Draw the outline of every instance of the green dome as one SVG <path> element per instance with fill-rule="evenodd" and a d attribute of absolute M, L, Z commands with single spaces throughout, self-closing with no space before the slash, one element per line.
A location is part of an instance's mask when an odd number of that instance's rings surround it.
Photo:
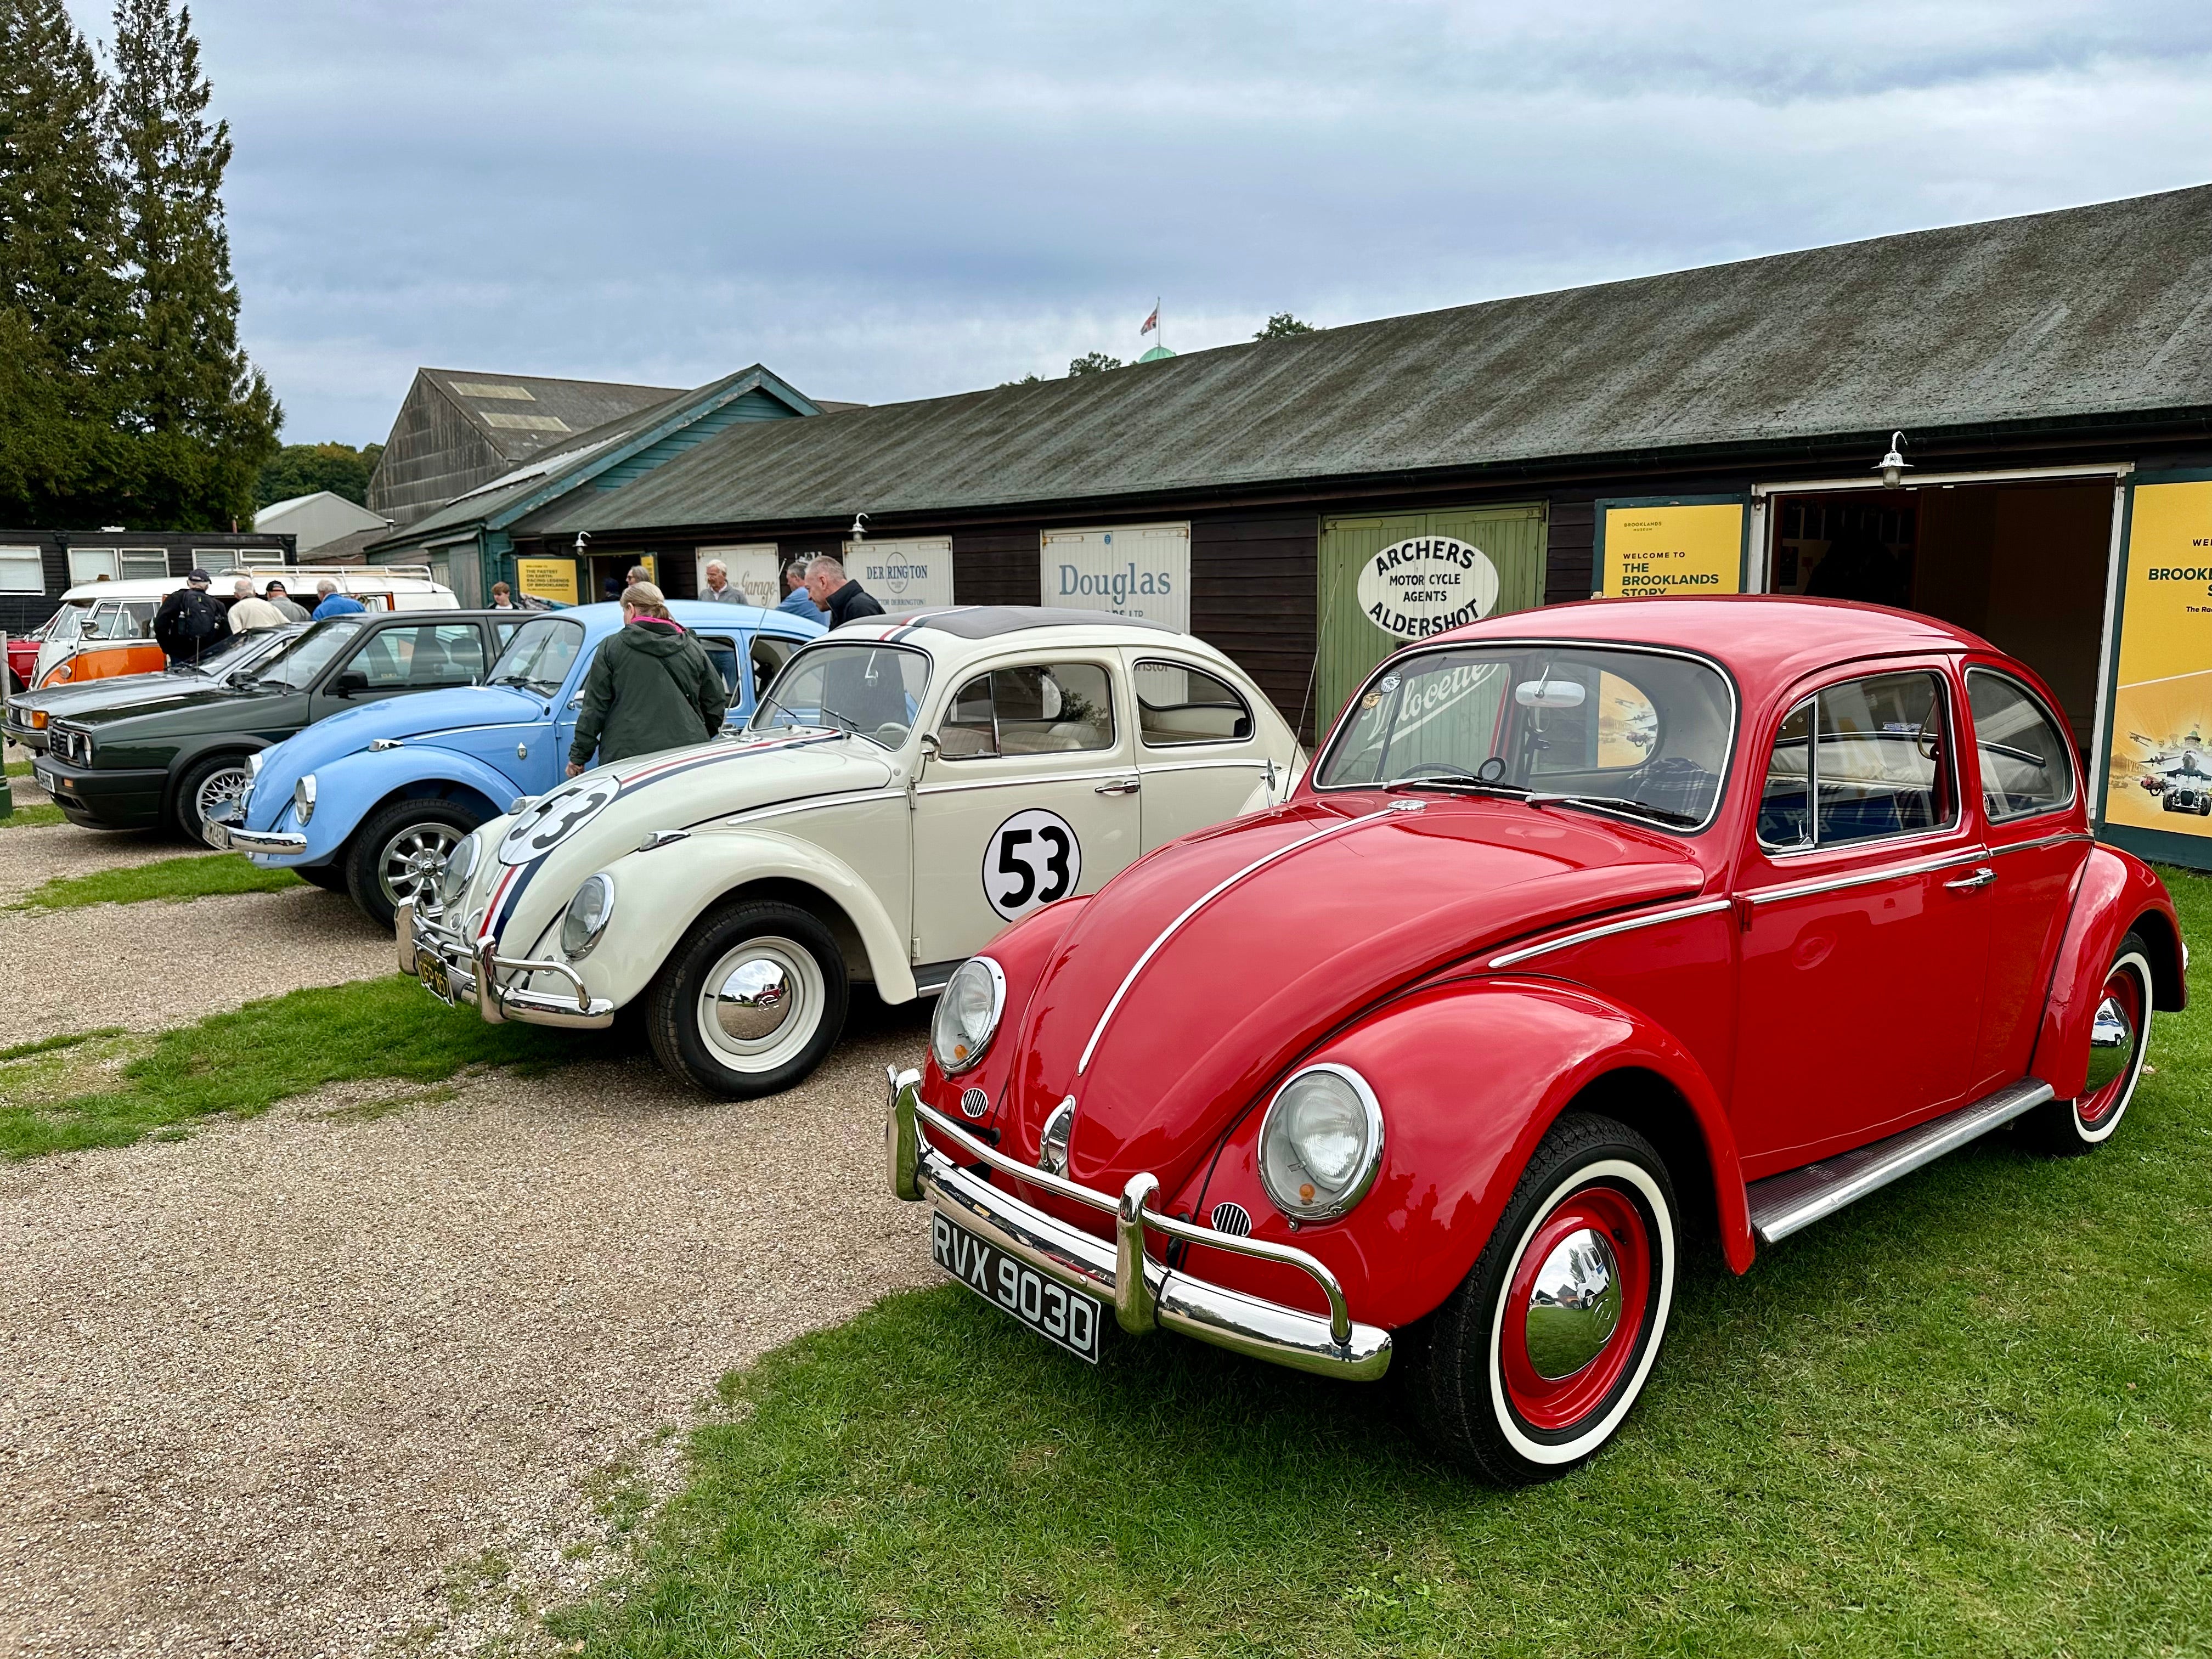
<path fill-rule="evenodd" d="M 1176 355 L 1169 349 L 1163 346 L 1155 346 L 1144 353 L 1138 361 L 1140 364 L 1171 358 Z"/>

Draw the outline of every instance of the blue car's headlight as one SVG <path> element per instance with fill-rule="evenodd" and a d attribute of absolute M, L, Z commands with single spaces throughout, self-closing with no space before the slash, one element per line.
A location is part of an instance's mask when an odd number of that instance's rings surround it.
<path fill-rule="evenodd" d="M 295 784 L 292 796 L 295 820 L 303 828 L 308 824 L 315 809 L 317 792 L 315 775 L 309 773 L 301 775 Z"/>

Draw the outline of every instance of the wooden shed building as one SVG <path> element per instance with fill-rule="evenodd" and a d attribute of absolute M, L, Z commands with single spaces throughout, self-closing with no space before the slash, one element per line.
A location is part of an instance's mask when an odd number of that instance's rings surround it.
<path fill-rule="evenodd" d="M 1946 617 L 2021 655 L 2050 679 L 2091 767 L 2110 832 L 2148 851 L 2212 866 L 2212 836 L 2166 809 L 2164 781 L 2212 751 L 2212 186 L 1438 311 L 1167 359 L 1112 373 L 726 429 L 615 493 L 569 492 L 507 527 L 517 557 L 567 558 L 581 533 L 596 556 L 655 556 L 669 586 L 717 549 L 778 558 L 830 550 L 895 611 L 940 603 L 1040 603 L 1134 611 L 1192 629 L 1237 658 L 1308 733 L 1326 726 L 1365 670 L 1401 641 L 1456 617 L 1602 595 L 1765 590 L 1879 600 Z M 1431 610 L 1406 609 L 1407 580 Z"/>

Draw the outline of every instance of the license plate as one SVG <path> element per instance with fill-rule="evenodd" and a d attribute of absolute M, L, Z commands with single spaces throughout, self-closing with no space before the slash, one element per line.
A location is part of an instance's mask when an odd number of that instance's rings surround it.
<path fill-rule="evenodd" d="M 41 766 L 34 765 L 33 770 L 33 777 L 38 785 L 50 794 L 59 793 L 58 775 Z"/>
<path fill-rule="evenodd" d="M 431 951 L 417 950 L 416 971 L 419 981 L 425 988 L 449 1006 L 454 1006 L 456 1000 L 446 965 Z"/>
<path fill-rule="evenodd" d="M 1029 1329 L 1091 1364 L 1097 1364 L 1105 1306 L 1102 1298 L 1063 1285 L 973 1233 L 941 1212 L 932 1212 L 933 1257 L 939 1267 Z"/>

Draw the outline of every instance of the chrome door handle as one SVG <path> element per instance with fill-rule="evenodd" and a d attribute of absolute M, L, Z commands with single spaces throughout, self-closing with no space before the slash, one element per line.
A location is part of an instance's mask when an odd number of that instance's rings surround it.
<path fill-rule="evenodd" d="M 1136 793 L 1141 789 L 1141 780 L 1135 778 L 1124 778 L 1096 786 L 1095 793 L 1103 795 L 1126 795 Z"/>
<path fill-rule="evenodd" d="M 1996 872 L 1990 866 L 1980 866 L 1968 877 L 1945 882 L 1943 885 L 1947 890 L 1957 891 L 1973 890 L 1988 885 L 1996 879 Z"/>

